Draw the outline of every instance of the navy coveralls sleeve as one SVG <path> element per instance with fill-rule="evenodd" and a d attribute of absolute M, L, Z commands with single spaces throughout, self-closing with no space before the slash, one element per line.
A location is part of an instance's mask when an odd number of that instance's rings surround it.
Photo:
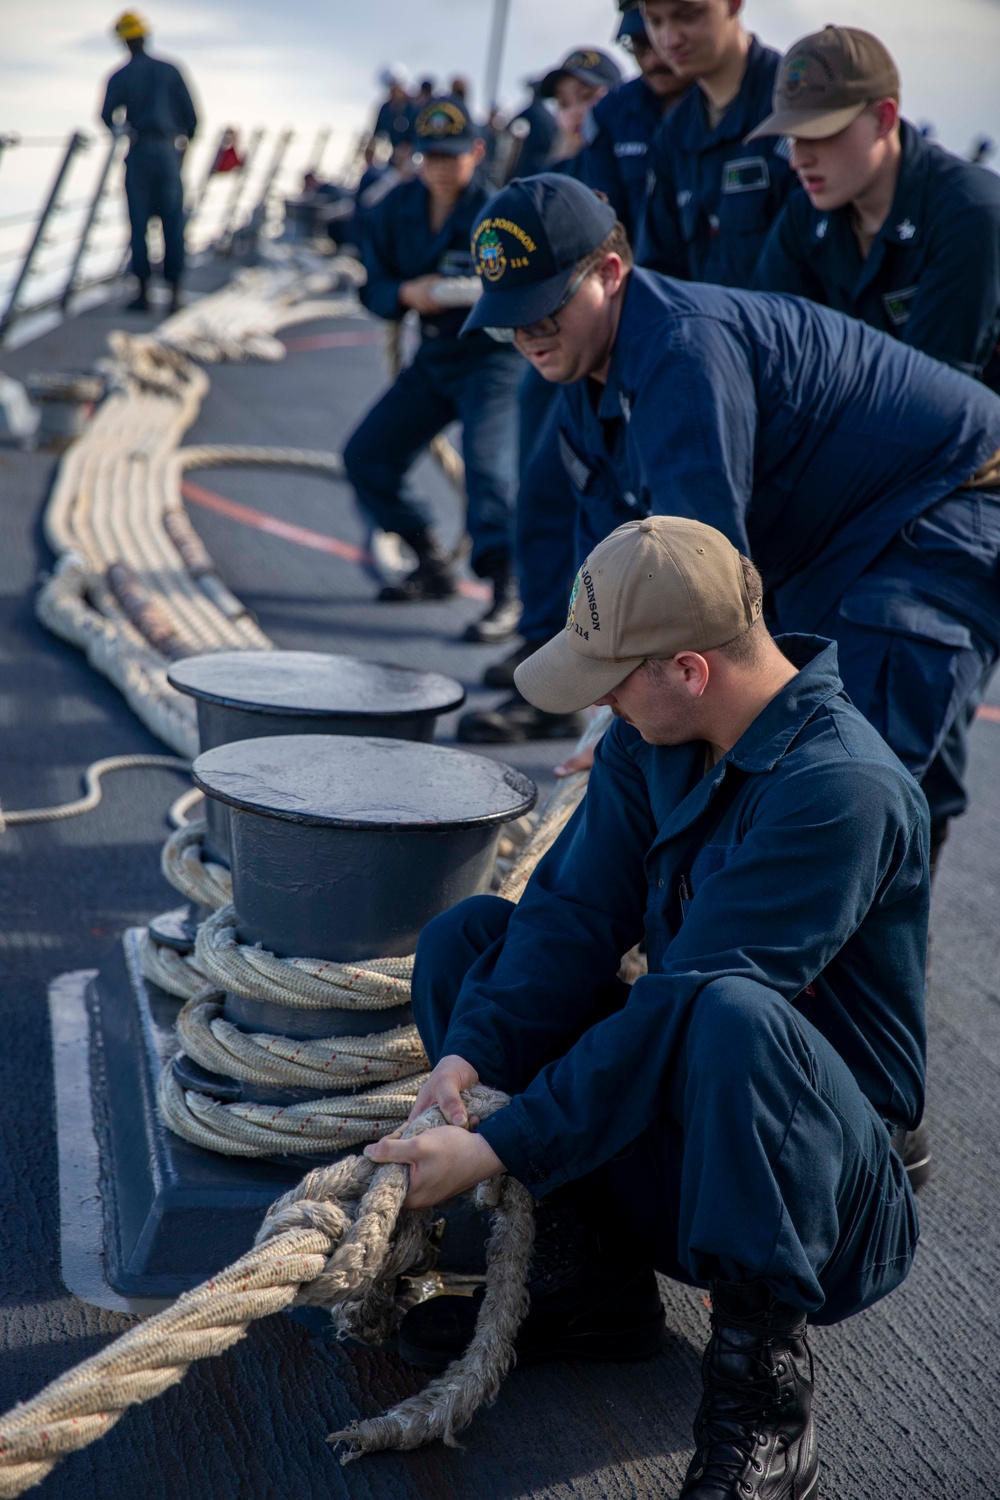
<path fill-rule="evenodd" d="M 498 344 L 482 331 L 458 337 L 468 309 L 459 307 L 420 317 L 421 340 L 414 359 L 356 429 L 344 449 L 345 468 L 362 507 L 382 528 L 411 540 L 424 534 L 434 519 L 429 503 L 410 490 L 407 475 L 414 461 L 434 436 L 455 420 L 461 421 L 473 569 L 487 577 L 509 556 L 512 507 L 516 483 L 516 401 L 523 365 L 516 349 Z M 360 294 L 363 304 L 378 317 L 399 321 L 406 311 L 399 301 L 400 284 L 426 275 L 469 276 L 475 274 L 470 245 L 473 228 L 489 194 L 474 180 L 439 230 L 430 227 L 428 191 L 418 179 L 398 185 L 365 215 L 364 256 L 368 279 Z"/>
<path fill-rule="evenodd" d="M 850 206 L 827 212 L 814 208 L 804 192 L 793 195 L 774 226 L 758 265 L 754 284 L 759 289 L 803 295 L 855 317 L 1000 390 L 1000 359 L 996 358 L 1000 328 L 1000 179 L 993 172 L 959 159 L 923 137 L 905 120 L 901 125 L 901 166 L 891 211 L 864 259 L 852 228 Z"/>
<path fill-rule="evenodd" d="M 775 1280 L 799 1304 L 840 1317 L 889 1287 L 866 1283 L 863 1268 L 855 1264 L 850 1291 L 829 1272 L 844 1238 L 857 1227 L 858 1159 L 853 1138 L 867 1139 L 884 1170 L 890 1155 L 884 1122 L 915 1124 L 923 1109 L 928 814 L 920 790 L 843 694 L 833 647 L 811 638 L 785 638 L 783 648 L 802 669 L 706 777 L 704 745 L 650 746 L 620 720 L 604 735 L 583 806 L 538 868 L 516 909 L 496 898 L 473 898 L 425 929 L 414 978 L 414 1010 L 432 1058 L 453 1052 L 472 1062 L 485 1082 L 513 1093 L 512 1103 L 479 1127 L 509 1171 L 540 1195 L 601 1170 L 612 1177 L 637 1140 L 659 1162 L 644 1196 L 656 1195 L 657 1172 L 674 1207 L 669 1237 L 680 1238 L 679 1263 L 688 1280 L 717 1274 L 718 1264 Z M 629 989 L 615 978 L 621 954 L 645 932 L 650 971 Z M 471 945 L 474 960 L 457 984 L 446 972 Z M 890 1170 L 886 1192 L 898 1202 L 903 1178 L 901 1162 Z M 911 1234 L 910 1206 L 887 1235 Z M 904 1245 L 889 1280 L 899 1279 L 912 1252 Z M 664 1255 L 672 1275 L 677 1244 Z"/>
<path fill-rule="evenodd" d="M 745 138 L 771 111 L 773 90 L 780 54 L 752 38 L 740 90 L 714 129 L 708 123 L 704 95 L 696 85 L 665 118 L 654 136 L 651 156 L 652 180 L 637 249 L 639 263 L 667 275 L 737 287 L 749 286 L 768 232 L 790 193 L 799 189 L 790 165 L 788 144 L 783 138 L 768 138 L 744 145 Z"/>
<path fill-rule="evenodd" d="M 178 284 L 185 268 L 183 190 L 181 175 L 182 156 L 175 143 L 178 137 L 194 138 L 198 118 L 189 91 L 180 71 L 172 64 L 139 51 L 109 79 L 101 117 L 108 128 L 113 128 L 115 112 L 123 107 L 130 146 L 125 169 L 125 185 L 131 229 L 131 269 L 143 283 L 151 275 L 145 235 L 150 217 L 158 216 L 161 220 L 164 242 L 163 274 L 167 282 Z"/>

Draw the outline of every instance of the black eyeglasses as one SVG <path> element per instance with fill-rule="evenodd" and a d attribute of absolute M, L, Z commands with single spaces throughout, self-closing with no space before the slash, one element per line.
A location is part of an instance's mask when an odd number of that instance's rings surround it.
<path fill-rule="evenodd" d="M 589 273 L 584 272 L 571 283 L 565 295 L 551 314 L 531 324 L 518 327 L 486 327 L 484 331 L 494 340 L 501 343 L 515 343 L 520 333 L 530 338 L 541 338 L 557 336 L 560 331 L 557 315 L 567 306 L 581 286 Z"/>

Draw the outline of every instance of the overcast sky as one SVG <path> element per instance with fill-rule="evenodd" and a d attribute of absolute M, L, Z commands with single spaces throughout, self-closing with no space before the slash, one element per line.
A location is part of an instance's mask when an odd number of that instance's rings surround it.
<path fill-rule="evenodd" d="M 330 124 L 334 132 L 325 165 L 333 169 L 348 156 L 351 140 L 370 116 L 378 67 L 396 59 L 416 74 L 464 72 L 478 90 L 483 78 L 493 0 L 298 0 L 294 5 L 267 0 L 154 0 L 141 8 L 154 30 L 153 49 L 182 63 L 200 102 L 206 137 L 228 122 L 297 130 L 291 162 L 303 166 L 317 128 Z M 746 22 L 763 40 L 784 50 L 794 39 L 831 21 L 868 27 L 885 40 L 901 68 L 904 112 L 913 120 L 933 122 L 944 145 L 964 154 L 979 133 L 1000 138 L 1000 0 L 803 0 L 747 0 Z M 93 128 L 105 77 L 122 59 L 109 30 L 117 9 L 101 0 L 0 0 L 0 133 L 61 134 L 77 126 Z M 546 68 L 576 44 L 608 45 L 617 10 L 611 0 L 512 0 L 501 92 L 510 103 L 519 100 L 523 78 Z M 0 213 L 29 202 L 51 169 L 51 159 L 23 148 L 0 161 Z"/>

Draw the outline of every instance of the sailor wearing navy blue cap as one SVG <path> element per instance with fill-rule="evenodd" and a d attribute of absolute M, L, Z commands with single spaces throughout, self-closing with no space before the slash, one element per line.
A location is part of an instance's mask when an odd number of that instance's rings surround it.
<path fill-rule="evenodd" d="M 558 451 L 558 393 L 529 369 L 519 394 L 520 474 L 515 523 L 515 556 L 522 604 L 521 643 L 504 661 L 491 665 L 484 676 L 487 686 L 513 687 L 513 673 L 519 662 L 558 629 L 573 571 L 572 530 L 575 500 Z M 690 82 L 678 78 L 650 47 L 639 0 L 621 0 L 617 41 L 633 54 L 641 75 L 609 91 L 592 106 L 582 124 L 583 148 L 575 158 L 553 165 L 551 170 L 567 171 L 607 198 L 631 238 L 642 219 L 648 186 L 648 152 L 653 137 L 666 112 L 689 90 Z M 514 695 L 498 710 L 469 712 L 461 718 L 459 733 L 462 740 L 500 742 L 576 735 L 580 726 L 578 718 L 548 714 Z M 532 175 L 522 154 L 518 164 L 520 177 Z"/>
<path fill-rule="evenodd" d="M 422 158 L 418 179 L 398 185 L 370 214 L 364 253 L 368 279 L 360 294 L 365 307 L 386 320 L 400 321 L 411 308 L 419 314 L 421 338 L 415 357 L 354 431 L 344 450 L 344 464 L 360 504 L 380 527 L 403 537 L 417 556 L 417 567 L 399 584 L 385 587 L 381 599 L 409 601 L 446 598 L 457 590 L 453 557 L 432 526 L 430 507 L 407 487 L 407 471 L 432 438 L 457 419 L 461 423 L 473 571 L 493 583 L 494 601 L 483 622 L 468 628 L 471 640 L 505 639 L 516 630 L 519 609 L 511 566 L 511 517 L 516 477 L 516 394 L 522 368 L 515 352 L 482 334 L 460 341 L 459 332 L 469 303 L 476 293 L 470 239 L 488 195 L 475 174 L 485 148 L 461 98 L 434 98 L 414 117 L 413 141 Z"/>
<path fill-rule="evenodd" d="M 745 145 L 745 138 L 769 113 L 780 53 L 763 46 L 741 23 L 742 0 L 644 0 L 643 11 L 649 41 L 678 76 L 697 85 L 664 121 L 655 137 L 651 160 L 653 176 L 644 228 L 637 242 L 639 263 L 668 275 L 738 287 L 750 287 L 756 264 L 771 226 L 797 182 L 789 164 L 787 143 L 778 138 Z"/>
<path fill-rule="evenodd" d="M 496 267 L 466 326 L 503 328 L 538 371 L 564 388 L 562 447 L 578 498 L 577 559 L 623 521 L 652 514 L 684 515 L 713 524 L 754 560 L 764 576 L 775 624 L 837 639 L 846 690 L 916 778 L 926 782 L 938 839 L 948 818 L 965 807 L 958 764 L 943 801 L 936 796 L 934 768 L 951 728 L 1000 654 L 1000 461 L 1000 399 L 981 384 L 858 321 L 801 299 L 690 284 L 633 269 L 625 236 L 582 263 L 581 224 L 607 224 L 611 211 L 576 181 L 544 176 L 513 184 L 486 206 L 481 222 L 496 225 Z M 530 257 L 513 258 L 507 223 L 521 226 L 535 246 Z"/>
<path fill-rule="evenodd" d="M 583 126 L 585 149 L 582 155 L 580 177 L 587 185 L 606 196 L 633 242 L 644 216 L 649 174 L 649 152 L 653 136 L 666 115 L 692 87 L 689 81 L 678 77 L 653 49 L 649 41 L 639 0 L 624 0 L 616 39 L 634 58 L 641 75 L 623 83 L 594 106 Z"/>
<path fill-rule="evenodd" d="M 582 151 L 587 142 L 588 122 L 591 110 L 622 83 L 622 72 L 615 60 L 603 50 L 596 48 L 577 48 L 541 79 L 538 85 L 539 98 L 552 98 L 556 105 L 556 117 L 561 133 L 557 159 L 547 166 L 547 170 L 565 172 L 570 175 L 580 175 L 582 170 Z"/>
<path fill-rule="evenodd" d="M 523 643 L 506 659 L 487 670 L 485 685 L 512 688 L 515 667 L 550 635 L 564 613 L 575 564 L 573 537 L 577 499 L 560 451 L 561 391 L 529 366 L 520 391 L 521 482 L 518 493 L 515 529 L 515 553 L 523 606 L 521 625 Z M 477 225 L 472 246 L 484 288 L 505 287 L 503 322 L 511 323 L 510 294 L 520 283 L 525 286 L 525 302 L 514 309 L 521 321 L 534 322 L 534 305 L 557 320 L 561 299 L 572 294 L 574 279 L 616 226 L 614 209 L 588 189 L 579 186 L 560 218 L 561 197 L 545 190 L 562 179 L 551 173 L 509 183 L 511 217 L 492 222 L 488 216 Z M 514 743 L 529 739 L 577 739 L 585 723 L 578 713 L 552 714 L 529 703 L 513 690 L 495 709 L 469 711 L 459 720 L 458 737 L 464 743 Z M 538 211 L 539 195 L 559 221 L 560 256 L 556 260 Z M 497 339 L 513 340 L 513 326 L 492 330 Z M 515 232 L 525 235 L 533 249 L 516 248 Z M 463 332 L 482 326 L 473 309 Z"/>

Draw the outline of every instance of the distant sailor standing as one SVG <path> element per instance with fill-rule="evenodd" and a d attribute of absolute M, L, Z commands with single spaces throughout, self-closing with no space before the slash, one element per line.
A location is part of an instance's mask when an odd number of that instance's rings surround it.
<path fill-rule="evenodd" d="M 129 62 L 110 77 L 100 118 L 111 131 L 122 125 L 131 142 L 124 175 L 131 230 L 131 268 L 139 283 L 137 296 L 128 306 L 130 310 L 143 311 L 148 307 L 147 295 L 150 273 L 146 236 L 149 219 L 160 217 L 164 242 L 163 274 L 172 291 L 171 311 L 178 309 L 185 266 L 183 193 L 181 170 L 184 150 L 196 132 L 197 116 L 188 88 L 177 66 L 144 52 L 149 28 L 135 12 L 123 12 L 113 30 L 131 54 Z"/>
<path fill-rule="evenodd" d="M 360 295 L 367 309 L 387 320 L 401 320 L 410 308 L 420 315 L 421 341 L 414 359 L 360 423 L 344 449 L 344 464 L 361 506 L 382 529 L 400 534 L 416 554 L 417 565 L 406 579 L 382 589 L 382 600 L 415 601 L 450 597 L 457 589 L 453 557 L 435 530 L 429 506 L 409 489 L 408 470 L 433 438 L 455 420 L 461 421 L 473 571 L 493 583 L 493 602 L 484 619 L 468 627 L 467 640 L 504 639 L 516 629 L 520 611 L 511 566 L 511 520 L 516 477 L 516 394 L 523 368 L 515 350 L 479 332 L 471 340 L 458 337 L 468 306 L 457 306 L 446 297 L 448 279 L 475 274 L 469 241 L 489 195 L 476 176 L 486 148 L 461 99 L 445 97 L 430 101 L 413 122 L 413 144 L 421 159 L 418 178 L 394 188 L 371 212 L 363 247 L 368 280 Z"/>

